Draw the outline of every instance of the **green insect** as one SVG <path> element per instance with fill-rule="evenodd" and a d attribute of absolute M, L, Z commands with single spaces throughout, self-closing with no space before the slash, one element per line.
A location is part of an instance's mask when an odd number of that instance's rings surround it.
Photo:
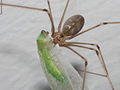
<path fill-rule="evenodd" d="M 88 87 L 87 89 L 85 83 L 86 79 L 86 75 L 87 73 L 96 75 L 100 76 L 105 77 L 107 78 L 112 90 L 114 90 L 113 84 L 112 83 L 109 77 L 109 75 L 103 58 L 101 50 L 98 44 L 87 43 L 79 42 L 68 42 L 65 40 L 68 40 L 73 39 L 73 38 L 90 31 L 100 26 L 111 24 L 120 24 L 120 22 L 104 22 L 96 25 L 85 30 L 81 31 L 82 28 L 84 24 L 84 17 L 81 15 L 74 15 L 67 19 L 63 26 L 62 30 L 61 28 L 62 24 L 68 5 L 70 0 L 67 0 L 67 2 L 62 16 L 59 24 L 57 32 L 55 32 L 54 22 L 53 18 L 50 4 L 49 0 L 47 0 L 49 9 L 34 8 L 34 7 L 23 6 L 10 4 L 2 3 L 2 0 L 1 1 L 1 15 L 2 13 L 2 6 L 8 6 L 22 8 L 36 10 L 46 12 L 51 22 L 51 37 L 47 31 L 42 30 L 40 34 L 37 39 L 38 52 L 39 54 L 42 67 L 50 86 L 52 90 L 88 90 Z M 65 63 L 60 60 L 56 55 L 54 52 L 54 50 L 57 43 L 60 47 L 64 47 L 70 50 L 81 58 L 82 58 L 85 63 L 84 66 L 84 70 L 79 70 L 83 72 L 83 80 L 74 68 L 69 63 Z M 105 75 L 93 72 L 87 71 L 88 61 L 85 57 L 73 49 L 72 47 L 77 47 L 86 49 L 90 50 L 95 51 L 96 54 L 105 72 Z M 96 46 L 95 47 L 97 48 L 92 48 L 88 46 Z M 87 46 L 83 46 L 86 45 L 88 45 Z"/>
<path fill-rule="evenodd" d="M 55 65 L 54 58 L 52 56 L 50 51 L 52 47 L 50 47 L 50 43 L 51 44 L 49 40 L 46 39 L 50 39 L 46 37 L 48 36 L 45 31 L 42 31 L 40 35 L 37 40 L 38 48 L 38 52 L 44 65 L 45 65 L 45 67 L 48 73 L 50 74 L 60 82 L 64 83 L 65 81 L 66 83 L 66 78 L 63 74 L 61 70 L 59 70 L 59 69 L 56 64 Z"/>
<path fill-rule="evenodd" d="M 52 90 L 81 90 L 81 88 L 80 84 L 82 80 L 75 70 L 74 71 L 73 67 L 69 66 L 66 68 L 65 68 L 66 66 L 59 60 L 54 53 L 54 43 L 53 43 L 51 38 L 49 37 L 48 32 L 47 32 L 43 30 L 39 36 L 37 40 L 38 50 L 39 56 L 40 54 L 41 65 L 45 74 L 47 78 L 49 83 Z M 72 80 L 71 81 L 71 77 L 74 78 L 74 80 Z M 75 77 L 74 76 L 73 74 L 77 75 L 76 76 L 77 77 Z M 68 72 L 67 70 L 69 70 L 69 74 Z M 78 79 L 76 81 L 75 78 Z M 73 82 L 74 81 L 74 84 Z"/>

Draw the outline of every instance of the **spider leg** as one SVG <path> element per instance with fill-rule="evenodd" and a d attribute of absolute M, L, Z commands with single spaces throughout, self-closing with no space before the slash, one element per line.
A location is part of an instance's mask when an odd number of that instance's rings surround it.
<path fill-rule="evenodd" d="M 51 30 L 52 34 L 51 36 L 53 37 L 55 32 L 55 29 L 54 22 L 51 9 L 50 2 L 51 1 L 47 0 L 49 9 L 51 22 L 52 24 Z"/>
<path fill-rule="evenodd" d="M 52 16 L 50 5 L 49 0 L 48 1 L 49 10 L 40 8 L 31 7 L 18 5 L 10 4 L 0 2 L 2 3 L 0 3 L 1 7 L 3 6 L 7 6 L 21 8 L 34 10 L 42 11 L 47 13 L 51 22 L 52 27 L 51 31 L 52 33 L 52 37 L 54 33 L 55 32 L 53 19 Z M 2 13 L 2 7 L 1 9 L 1 15 Z M 1 1 L 2 1 L 3 0 L 1 0 Z"/>
<path fill-rule="evenodd" d="M 68 5 L 70 0 L 67 0 L 67 3 L 66 3 L 64 11 L 59 24 L 58 27 L 58 32 L 60 32 L 62 23 L 67 9 Z"/>
<path fill-rule="evenodd" d="M 87 69 L 87 67 L 88 63 L 86 58 L 84 57 L 79 53 L 72 48 L 68 46 L 63 46 L 61 47 L 66 47 L 67 48 L 76 54 L 83 59 L 85 63 L 85 67 L 83 71 L 84 71 L 84 75 L 83 79 L 82 90 L 84 90 L 85 86 L 86 76 L 87 71 L 86 73 Z"/>
<path fill-rule="evenodd" d="M 2 0 L 0 2 L 1 3 L 0 6 L 0 15 L 2 15 Z"/>
<path fill-rule="evenodd" d="M 107 76 L 99 73 L 94 72 L 86 71 L 86 73 L 95 75 L 104 77 L 108 77 Z M 79 71 L 84 72 L 84 70 L 79 69 Z"/>
<path fill-rule="evenodd" d="M 70 45 L 68 46 L 73 46 L 87 49 L 95 51 L 98 58 L 102 66 L 102 67 L 106 74 L 106 78 L 107 78 L 112 89 L 113 90 L 114 90 L 114 87 L 111 80 L 109 76 L 108 70 L 107 70 L 105 62 L 103 58 L 101 50 L 99 45 L 95 44 L 88 43 L 74 42 L 67 42 L 66 44 Z M 97 49 L 89 47 L 83 46 L 79 46 L 82 45 L 89 45 L 97 47 Z M 79 45 L 76 44 L 81 44 Z"/>
<path fill-rule="evenodd" d="M 82 31 L 79 33 L 73 36 L 69 37 L 69 39 L 71 39 L 75 37 L 80 35 L 89 31 L 91 31 L 98 27 L 111 24 L 120 24 L 120 22 L 103 22 L 99 24 L 98 24 L 87 29 Z"/>

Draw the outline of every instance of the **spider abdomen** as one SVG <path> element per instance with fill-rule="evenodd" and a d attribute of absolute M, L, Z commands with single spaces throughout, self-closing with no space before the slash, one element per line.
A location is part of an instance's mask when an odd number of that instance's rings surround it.
<path fill-rule="evenodd" d="M 77 34 L 82 28 L 84 24 L 84 17 L 80 15 L 76 15 L 72 16 L 66 20 L 66 21 L 63 26 L 63 30 L 62 28 L 63 31 L 62 32 L 64 36 L 69 36 Z"/>

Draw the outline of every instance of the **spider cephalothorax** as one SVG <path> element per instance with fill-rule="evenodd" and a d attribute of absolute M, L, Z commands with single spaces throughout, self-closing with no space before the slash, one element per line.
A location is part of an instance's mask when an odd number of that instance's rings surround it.
<path fill-rule="evenodd" d="M 54 36 L 53 37 L 53 42 L 54 44 L 58 44 L 60 46 L 64 45 L 65 40 L 66 40 L 60 32 L 55 32 Z"/>

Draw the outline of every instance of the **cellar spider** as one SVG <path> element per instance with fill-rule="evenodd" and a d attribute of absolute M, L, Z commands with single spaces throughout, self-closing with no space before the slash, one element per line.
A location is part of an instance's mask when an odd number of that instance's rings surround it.
<path fill-rule="evenodd" d="M 52 12 L 49 0 L 47 0 L 48 5 L 48 9 L 37 8 L 25 6 L 16 5 L 4 3 L 3 4 L 2 0 L 1 0 L 1 4 L 0 2 L 1 8 L 1 15 L 2 13 L 2 6 L 5 5 L 3 6 L 8 6 L 22 8 L 36 10 L 46 12 L 49 17 L 51 24 L 51 31 L 52 35 L 51 33 L 52 40 L 55 45 L 57 44 L 61 47 L 64 47 L 70 50 L 74 53 L 78 55 L 79 57 L 83 59 L 84 63 L 84 70 L 79 70 L 83 72 L 84 72 L 82 87 L 82 90 L 84 90 L 86 78 L 86 74 L 88 73 L 100 76 L 105 77 L 107 78 L 110 85 L 112 89 L 113 90 L 114 90 L 114 87 L 111 80 L 110 79 L 108 71 L 106 67 L 102 53 L 99 45 L 97 44 L 90 43 L 78 42 L 70 42 L 65 40 L 70 40 L 85 33 L 93 30 L 98 27 L 111 24 L 120 24 L 120 22 L 103 22 L 93 26 L 85 30 L 81 30 L 84 24 L 84 17 L 81 15 L 74 15 L 67 19 L 63 26 L 62 30 L 61 28 L 63 23 L 64 18 L 68 5 L 70 1 L 71 0 L 67 0 L 63 14 L 60 20 L 60 22 L 57 29 L 59 30 L 55 31 L 55 27 L 53 18 L 52 13 Z M 88 71 L 87 68 L 88 64 L 88 60 L 82 55 L 73 49 L 72 47 L 77 47 L 86 49 L 90 50 L 95 51 L 96 54 L 101 64 L 103 69 L 105 72 L 105 74 L 101 74 L 93 72 Z M 94 48 L 88 47 L 90 46 L 94 46 L 97 48 Z M 89 46 L 83 46 L 85 45 L 89 45 Z"/>

